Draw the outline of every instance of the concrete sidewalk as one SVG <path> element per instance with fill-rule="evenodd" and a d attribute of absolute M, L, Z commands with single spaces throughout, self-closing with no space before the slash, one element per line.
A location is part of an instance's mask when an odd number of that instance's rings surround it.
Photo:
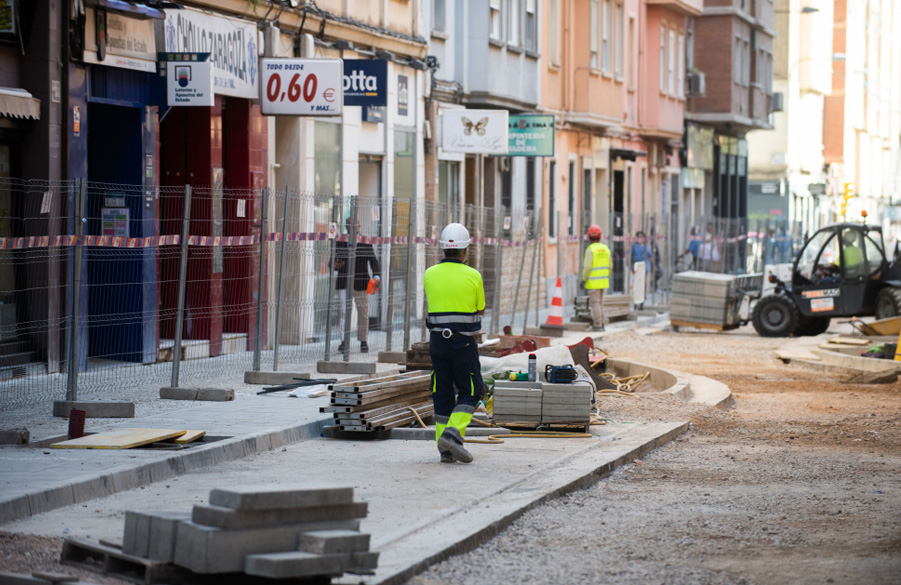
<path fill-rule="evenodd" d="M 149 428 L 206 430 L 206 441 L 177 451 L 147 449 L 111 450 L 64 450 L 45 448 L 0 446 L 0 523 L 46 512 L 50 510 L 131 489 L 222 463 L 319 437 L 321 428 L 331 423 L 331 416 L 319 413 L 319 408 L 328 404 L 328 397 L 285 399 L 285 392 L 267 395 L 246 397 L 233 402 L 207 403 L 185 402 L 185 408 L 144 418 L 112 423 L 99 419 L 89 419 L 86 430 L 95 432 L 112 428 Z M 608 332 L 566 331 L 563 337 L 553 339 L 552 345 L 573 344 L 588 336 L 598 339 L 613 332 L 637 328 L 662 327 L 669 322 L 664 314 L 654 318 L 643 317 L 636 321 L 624 321 L 608 326 Z M 379 369 L 395 369 L 382 363 Z"/>

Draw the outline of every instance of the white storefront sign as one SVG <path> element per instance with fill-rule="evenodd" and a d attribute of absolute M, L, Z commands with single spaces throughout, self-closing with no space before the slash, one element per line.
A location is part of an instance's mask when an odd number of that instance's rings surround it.
<path fill-rule="evenodd" d="M 259 98 L 259 77 L 258 64 L 259 50 L 257 30 L 254 23 L 221 16 L 215 16 L 196 10 L 166 10 L 165 34 L 166 52 L 210 53 L 209 59 L 213 67 L 213 89 L 216 94 L 252 99 Z"/>
<path fill-rule="evenodd" d="M 97 11 L 93 8 L 87 6 L 85 14 L 85 44 L 83 59 L 86 63 L 129 69 L 153 73 L 157 71 L 157 55 L 153 19 L 140 20 L 111 11 L 101 12 L 101 16 L 105 15 L 105 31 L 103 35 L 98 35 L 97 24 Z M 98 36 L 102 37 L 105 53 L 102 61 L 99 55 Z"/>
<path fill-rule="evenodd" d="M 344 65 L 341 59 L 312 59 L 266 58 L 261 61 L 260 98 L 261 114 L 266 115 L 322 116 L 341 116 L 343 106 Z"/>
<path fill-rule="evenodd" d="M 213 90 L 213 68 L 211 62 L 191 61 L 167 61 L 166 66 L 167 105 L 172 106 L 213 106 L 215 98 Z"/>
<path fill-rule="evenodd" d="M 508 112 L 504 110 L 494 110 L 442 109 L 443 122 L 442 127 L 442 149 L 448 152 L 457 152 L 481 154 L 506 154 L 508 150 Z"/>

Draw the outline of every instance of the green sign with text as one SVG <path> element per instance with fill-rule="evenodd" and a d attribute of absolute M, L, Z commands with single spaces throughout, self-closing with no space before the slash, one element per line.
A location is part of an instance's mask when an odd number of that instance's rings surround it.
<path fill-rule="evenodd" d="M 508 119 L 509 123 L 508 137 L 509 143 L 507 156 L 554 156 L 555 150 L 555 117 L 551 115 L 515 115 L 511 114 Z"/>

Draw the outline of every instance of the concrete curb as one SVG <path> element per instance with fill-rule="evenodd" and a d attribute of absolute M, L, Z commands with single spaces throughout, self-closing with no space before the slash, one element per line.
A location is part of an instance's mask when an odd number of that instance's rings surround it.
<path fill-rule="evenodd" d="M 669 442 L 690 429 L 688 422 L 676 423 L 659 423 L 649 426 L 649 437 L 627 446 L 612 459 L 602 447 L 610 447 L 610 442 L 602 441 L 535 471 L 529 476 L 506 487 L 494 495 L 504 494 L 505 498 L 484 498 L 466 507 L 446 513 L 443 519 L 408 533 L 393 542 L 379 545 L 380 565 L 375 576 L 366 578 L 362 581 L 368 585 L 400 585 L 434 564 L 456 555 L 471 551 L 500 533 L 528 511 L 571 492 L 589 487 L 622 465 L 642 457 L 652 450 Z M 423 550 L 438 539 L 438 535 L 453 541 L 436 552 Z M 351 579 L 341 577 L 333 582 L 349 585 L 362 582 L 359 577 Z M 472 531 L 472 523 L 482 518 L 491 518 L 485 525 Z M 461 523 L 458 514 L 464 514 L 467 518 Z M 404 556 L 418 558 L 414 561 L 404 560 Z"/>
<path fill-rule="evenodd" d="M 106 472 L 98 476 L 47 489 L 36 493 L 19 496 L 0 502 L 0 524 L 128 490 L 174 477 L 189 472 L 319 437 L 322 428 L 333 422 L 332 417 L 327 417 L 295 426 L 287 426 L 255 434 L 229 438 L 200 447 L 193 447 L 156 461 L 133 465 L 123 465 L 111 472 Z"/>

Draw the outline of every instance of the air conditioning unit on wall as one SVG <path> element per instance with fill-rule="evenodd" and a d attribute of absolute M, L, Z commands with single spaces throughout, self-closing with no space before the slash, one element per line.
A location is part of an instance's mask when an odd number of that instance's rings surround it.
<path fill-rule="evenodd" d="M 770 94 L 769 107 L 769 112 L 780 112 L 784 110 L 784 94 L 780 92 Z"/>
<path fill-rule="evenodd" d="M 689 97 L 704 97 L 706 93 L 705 73 L 697 72 L 695 73 L 689 73 L 687 77 L 687 82 L 688 86 L 687 91 Z"/>

